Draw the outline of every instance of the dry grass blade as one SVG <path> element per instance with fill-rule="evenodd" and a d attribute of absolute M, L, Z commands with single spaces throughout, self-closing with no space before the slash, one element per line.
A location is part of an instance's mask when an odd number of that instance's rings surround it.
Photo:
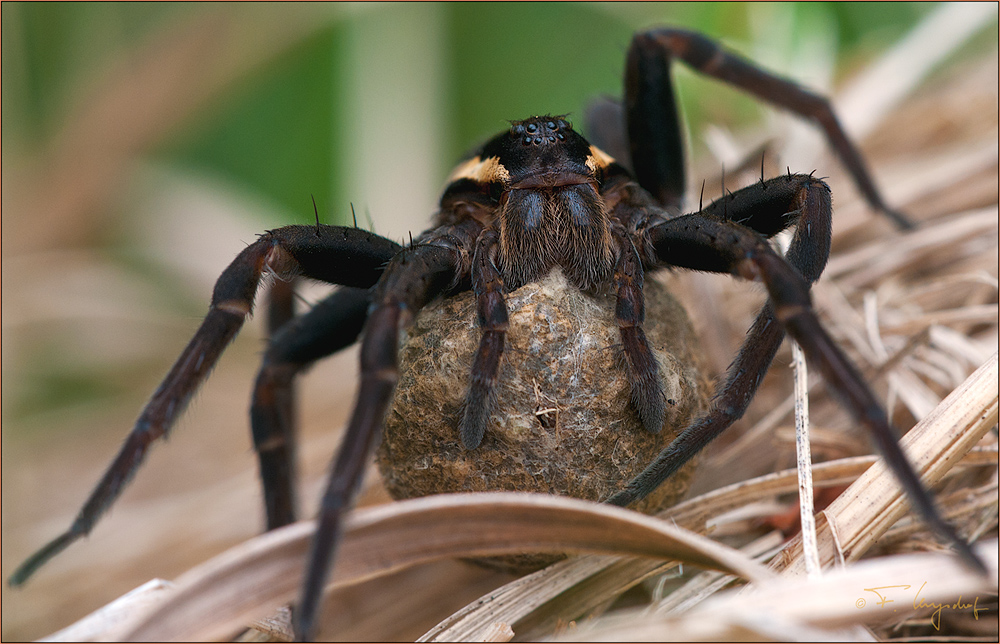
<path fill-rule="evenodd" d="M 867 287 L 903 270 L 918 265 L 928 257 L 941 252 L 942 247 L 979 238 L 987 234 L 997 235 L 997 206 L 991 206 L 974 211 L 946 218 L 899 238 L 881 239 L 848 253 L 843 253 L 831 258 L 824 274 L 827 279 L 838 278 L 838 284 L 855 288 Z"/>
<path fill-rule="evenodd" d="M 558 562 L 532 574 L 509 583 L 487 594 L 446 618 L 417 640 L 421 642 L 458 642 L 471 640 L 493 621 L 500 620 L 510 624 L 521 640 L 534 640 L 547 636 L 568 620 L 591 611 L 597 606 L 608 602 L 644 579 L 676 567 L 677 561 L 665 562 L 631 558 L 585 555 Z"/>
<path fill-rule="evenodd" d="M 495 622 L 483 632 L 483 635 L 475 641 L 492 642 L 506 642 L 513 638 L 514 634 L 509 624 L 501 622 Z"/>
<path fill-rule="evenodd" d="M 662 615 L 681 613 L 699 604 L 718 591 L 731 585 L 734 580 L 732 576 L 714 571 L 704 571 L 695 575 L 679 588 L 649 607 L 646 612 Z M 741 552 L 757 560 L 766 559 L 780 549 L 783 540 L 780 532 L 772 531 L 742 547 Z"/>
<path fill-rule="evenodd" d="M 755 586 L 751 591 L 734 590 L 721 593 L 681 615 L 652 617 L 631 612 L 602 619 L 567 633 L 567 641 L 722 641 L 745 640 L 841 639 L 843 632 L 826 629 L 840 629 L 847 624 L 875 624 L 921 609 L 933 615 L 932 611 L 980 611 L 986 595 L 995 591 L 995 584 L 963 568 L 954 557 L 938 553 L 922 553 L 886 557 L 827 574 L 815 581 L 801 577 L 771 580 Z M 979 544 L 976 549 L 996 578 L 997 562 L 997 541 Z"/>
<path fill-rule="evenodd" d="M 500 620 L 511 625 L 522 642 L 546 637 L 571 620 L 591 612 L 647 578 L 676 568 L 677 562 L 663 562 L 623 557 L 585 555 L 566 560 L 497 588 L 447 618 L 421 637 L 418 641 L 469 641 L 495 621 Z M 685 501 L 661 513 L 660 517 L 689 530 L 704 534 L 713 528 L 712 520 L 728 511 L 762 499 L 795 492 L 798 488 L 797 469 L 787 469 L 724 487 Z M 879 460 L 874 456 L 857 456 L 813 465 L 813 481 L 820 486 L 843 485 L 852 482 Z M 997 450 L 978 448 L 963 457 L 960 466 L 997 465 Z"/>
<path fill-rule="evenodd" d="M 663 515 L 679 525 L 694 531 L 703 531 L 710 519 L 730 509 L 739 507 L 757 499 L 772 497 L 796 491 L 798 486 L 796 469 L 787 469 L 726 486 L 683 502 L 664 512 Z M 842 485 L 852 482 L 880 460 L 873 454 L 836 460 L 812 465 L 813 481 L 818 487 Z M 961 465 L 996 465 L 999 459 L 996 448 L 977 449 L 969 453 L 960 461 Z"/>
<path fill-rule="evenodd" d="M 561 497 L 505 493 L 469 495 L 442 495 L 360 510 L 350 516 L 341 546 L 333 585 L 354 583 L 407 566 L 446 557 L 501 554 L 509 552 L 587 550 L 676 559 L 758 580 L 769 577 L 766 569 L 727 547 L 638 513 Z M 208 640 L 228 637 L 243 625 L 289 601 L 297 592 L 313 523 L 304 522 L 266 534 L 238 546 L 178 578 L 176 591 L 117 637 L 128 640 Z"/>
<path fill-rule="evenodd" d="M 814 517 L 815 509 L 813 494 L 812 457 L 809 430 L 808 389 L 808 369 L 802 349 L 796 342 L 792 341 L 793 367 L 795 375 L 794 380 L 796 428 L 796 447 L 799 488 L 801 533 L 807 576 L 814 578 L 820 576 L 820 568 L 816 546 L 816 537 Z"/>
<path fill-rule="evenodd" d="M 901 445 L 925 484 L 933 485 L 998 422 L 998 358 L 996 353 L 902 439 Z M 828 566 L 837 561 L 852 561 L 858 559 L 905 512 L 907 503 L 895 478 L 882 461 L 878 461 L 820 515 L 817 528 L 821 565 Z M 774 567 L 788 574 L 805 571 L 800 538 L 796 538 L 788 546 Z"/>
<path fill-rule="evenodd" d="M 62 641 L 66 642 L 95 641 L 103 639 L 109 631 L 125 624 L 138 612 L 159 602 L 174 586 L 171 582 L 160 579 L 152 579 L 69 626 L 47 637 L 44 641 Z"/>

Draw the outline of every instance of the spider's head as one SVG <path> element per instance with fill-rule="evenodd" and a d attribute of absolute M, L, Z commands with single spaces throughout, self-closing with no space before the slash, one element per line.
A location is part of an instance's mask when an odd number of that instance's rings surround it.
<path fill-rule="evenodd" d="M 480 189 L 496 197 L 513 189 L 552 189 L 575 185 L 601 182 L 605 171 L 615 160 L 591 144 L 563 117 L 545 115 L 512 122 L 509 130 L 492 138 L 471 158 L 459 164 L 448 179 L 451 186 L 461 181 L 465 190 L 477 183 Z"/>

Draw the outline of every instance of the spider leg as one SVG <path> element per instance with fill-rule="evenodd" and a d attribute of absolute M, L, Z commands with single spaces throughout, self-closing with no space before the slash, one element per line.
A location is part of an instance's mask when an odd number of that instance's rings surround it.
<path fill-rule="evenodd" d="M 703 209 L 702 213 L 711 217 L 728 220 L 751 229 L 769 238 L 797 223 L 785 258 L 811 283 L 817 280 L 825 267 L 830 251 L 832 232 L 832 207 L 829 188 L 824 182 L 809 175 L 797 174 L 779 176 L 763 182 L 758 182 L 720 198 Z"/>
<path fill-rule="evenodd" d="M 356 341 L 364 324 L 371 299 L 368 289 L 342 287 L 318 303 L 306 313 L 282 326 L 272 337 L 256 379 L 251 406 L 251 422 L 254 445 L 258 454 L 268 530 L 292 523 L 295 519 L 295 435 L 293 383 L 296 376 L 318 360 L 334 353 Z"/>
<path fill-rule="evenodd" d="M 670 74 L 671 50 L 663 47 L 656 38 L 646 34 L 637 34 L 633 39 L 626 59 L 624 101 L 624 123 L 629 143 L 632 167 L 638 183 L 657 199 L 662 206 L 668 209 L 679 210 L 685 193 L 685 163 L 682 131 Z"/>
<path fill-rule="evenodd" d="M 279 279 L 272 282 L 268 291 L 266 304 L 267 308 L 266 326 L 269 337 L 273 337 L 283 326 L 296 317 L 296 309 L 295 304 L 297 279 L 293 277 L 288 279 Z"/>
<path fill-rule="evenodd" d="M 297 278 L 273 280 L 267 294 L 266 306 L 267 310 L 266 325 L 269 345 L 283 326 L 296 317 L 296 286 Z M 286 419 L 286 427 L 290 428 L 286 441 L 290 447 L 286 450 L 287 456 L 286 476 L 289 481 L 284 497 L 288 499 L 287 505 L 290 509 L 283 514 L 292 523 L 295 512 L 294 507 L 294 463 L 294 421 L 296 395 L 293 381 L 290 377 L 280 394 L 276 391 L 272 393 L 273 399 L 271 404 L 276 407 L 272 414 L 278 418 Z M 266 477 L 274 478 L 274 474 L 266 472 L 262 463 L 259 472 L 263 488 L 267 530 L 271 529 L 271 517 L 273 513 L 270 507 L 268 484 L 264 482 Z M 255 449 L 260 459 L 260 450 L 257 439 L 252 432 L 255 442 Z M 254 402 L 251 402 L 251 417 L 252 419 Z M 256 382 L 260 383 L 260 373 Z M 257 384 L 255 384 L 255 398 Z"/>
<path fill-rule="evenodd" d="M 767 288 L 776 318 L 801 346 L 810 362 L 822 373 L 829 388 L 856 420 L 867 428 L 875 445 L 899 481 L 907 497 L 929 527 L 953 545 L 966 563 L 976 570 L 985 571 L 984 567 L 969 547 L 941 517 L 895 439 L 895 434 L 884 411 L 856 369 L 822 327 L 811 304 L 808 281 L 792 266 L 773 250 L 759 234 L 738 224 L 699 213 L 661 222 L 649 230 L 648 239 L 657 256 L 666 264 L 710 272 L 728 272 L 747 278 L 760 278 Z M 704 437 L 697 435 L 694 427 L 686 430 L 658 456 L 656 461 L 635 479 L 656 479 L 676 461 L 685 461 L 704 446 Z M 628 495 L 618 494 L 609 501 L 618 504 Z"/>
<path fill-rule="evenodd" d="M 737 217 L 737 223 L 770 237 L 798 221 L 786 258 L 809 283 L 819 278 L 829 254 L 831 234 L 831 206 L 829 190 L 825 183 L 805 174 L 779 177 L 741 189 L 707 206 L 702 214 L 716 218 Z M 647 495 L 744 414 L 784 338 L 784 328 L 775 320 L 772 305 L 768 301 L 755 319 L 737 356 L 729 368 L 724 382 L 717 387 L 711 409 L 687 428 L 651 465 L 607 502 L 624 506 Z M 630 228 L 642 231 L 662 223 L 662 218 L 644 224 L 645 208 L 631 206 L 632 218 L 624 216 Z M 660 260 L 653 249 L 646 247 L 647 265 L 655 266 Z"/>
<path fill-rule="evenodd" d="M 504 282 L 493 260 L 494 251 L 500 240 L 494 229 L 486 229 L 477 241 L 473 257 L 472 272 L 473 287 L 478 303 L 478 318 L 482 333 L 481 341 L 472 365 L 470 383 L 460 428 L 463 445 L 468 449 L 473 449 L 480 444 L 485 433 L 491 409 L 508 326 L 508 312 L 503 295 Z"/>
<path fill-rule="evenodd" d="M 666 206 L 680 202 L 684 187 L 682 138 L 669 73 L 670 62 L 676 57 L 699 72 L 740 88 L 756 97 L 816 122 L 870 205 L 890 218 L 901 228 L 912 228 L 913 224 L 904 214 L 886 206 L 859 151 L 846 135 L 828 99 L 804 89 L 794 82 L 763 70 L 744 58 L 729 52 L 701 34 L 677 29 L 657 29 L 635 35 L 631 44 L 626 65 L 625 98 L 626 127 L 631 143 L 632 161 L 638 182 Z"/>
<path fill-rule="evenodd" d="M 614 282 L 617 293 L 615 318 L 618 325 L 630 383 L 633 403 L 645 428 L 652 433 L 660 432 L 664 424 L 666 404 L 657 363 L 651 350 L 642 327 L 645 312 L 643 286 L 644 273 L 639 255 L 630 239 L 625 234 L 617 234 L 620 252 L 614 271 Z"/>
<path fill-rule="evenodd" d="M 406 248 L 393 259 L 376 287 L 372 308 L 365 326 L 360 358 L 361 367 L 360 386 L 356 404 L 334 463 L 320 509 L 316 533 L 312 542 L 300 600 L 294 615 L 296 637 L 306 640 L 312 638 L 323 589 L 330 572 L 342 526 L 342 516 L 349 507 L 361 481 L 371 452 L 381 433 L 382 425 L 396 385 L 399 333 L 427 302 L 456 285 L 467 272 L 467 249 L 472 247 L 481 227 L 476 221 L 468 221 L 463 224 L 449 227 L 434 239 Z"/>
<path fill-rule="evenodd" d="M 370 287 L 380 276 L 385 262 L 395 254 L 399 245 L 364 230 L 331 226 L 289 226 L 268 232 L 241 252 L 222 274 L 215 284 L 210 309 L 201 325 L 141 413 L 120 451 L 95 488 L 69 529 L 26 560 L 8 579 L 12 587 L 23 583 L 43 564 L 89 531 L 104 512 L 119 496 L 142 462 L 150 445 L 166 434 L 252 310 L 255 295 L 261 278 L 272 271 L 284 277 L 300 273 L 315 279 L 359 287 Z"/>

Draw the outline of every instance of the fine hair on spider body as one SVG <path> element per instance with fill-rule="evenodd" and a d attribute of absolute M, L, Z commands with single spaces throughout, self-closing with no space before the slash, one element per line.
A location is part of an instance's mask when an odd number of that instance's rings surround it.
<path fill-rule="evenodd" d="M 670 267 L 727 274 L 764 283 L 768 296 L 707 411 L 691 421 L 648 466 L 602 501 L 623 507 L 644 499 L 743 414 L 787 332 L 795 339 L 841 403 L 868 432 L 920 515 L 973 569 L 985 569 L 969 547 L 941 517 L 899 447 L 884 410 L 855 367 L 821 325 L 811 303 L 810 285 L 820 277 L 830 253 L 832 206 L 829 186 L 811 174 L 791 173 L 765 180 L 761 156 L 761 181 L 731 193 L 723 186 L 722 197 L 690 214 L 681 214 L 686 179 L 680 121 L 669 72 L 676 61 L 817 123 L 869 205 L 902 228 L 912 227 L 910 220 L 884 203 L 856 146 L 847 137 L 826 99 L 765 71 L 698 34 L 677 29 L 655 29 L 634 36 L 626 58 L 624 102 L 604 107 L 588 141 L 564 116 L 543 115 L 515 121 L 457 166 L 448 179 L 433 226 L 404 246 L 356 227 L 323 225 L 296 225 L 268 231 L 238 255 L 217 280 L 207 316 L 138 418 L 124 445 L 69 529 L 29 558 L 10 578 L 11 585 L 23 584 L 42 564 L 89 531 L 139 468 L 151 443 L 165 436 L 252 310 L 260 279 L 271 272 L 279 278 L 272 300 L 271 338 L 253 389 L 251 425 L 259 460 L 268 530 L 296 521 L 292 382 L 310 364 L 360 340 L 361 388 L 322 500 L 302 591 L 294 611 L 296 636 L 311 640 L 343 523 L 379 438 L 399 380 L 399 335 L 428 303 L 471 290 L 480 334 L 454 436 L 466 450 L 482 449 L 490 434 L 510 327 L 509 294 L 558 270 L 573 289 L 614 299 L 613 326 L 619 338 L 631 409 L 647 433 L 660 434 L 675 400 L 664 392 L 661 369 L 646 334 L 646 273 Z M 299 275 L 341 287 L 304 314 L 294 317 L 290 278 Z M 768 240 L 791 228 L 791 241 L 784 256 L 773 249 Z"/>

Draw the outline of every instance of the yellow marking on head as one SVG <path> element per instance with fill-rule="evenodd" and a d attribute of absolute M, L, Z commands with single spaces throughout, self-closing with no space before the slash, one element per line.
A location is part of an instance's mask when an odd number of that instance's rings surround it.
<path fill-rule="evenodd" d="M 485 184 L 496 182 L 500 182 L 504 184 L 510 184 L 510 175 L 506 168 L 499 162 L 499 158 L 494 156 L 484 160 L 477 156 L 458 165 L 452 172 L 447 180 L 448 184 L 461 179 L 468 179 Z"/>
<path fill-rule="evenodd" d="M 600 149 L 593 145 L 590 145 L 590 155 L 587 157 L 586 164 L 591 171 L 596 173 L 599 168 L 603 169 L 615 162 L 615 159 Z"/>

